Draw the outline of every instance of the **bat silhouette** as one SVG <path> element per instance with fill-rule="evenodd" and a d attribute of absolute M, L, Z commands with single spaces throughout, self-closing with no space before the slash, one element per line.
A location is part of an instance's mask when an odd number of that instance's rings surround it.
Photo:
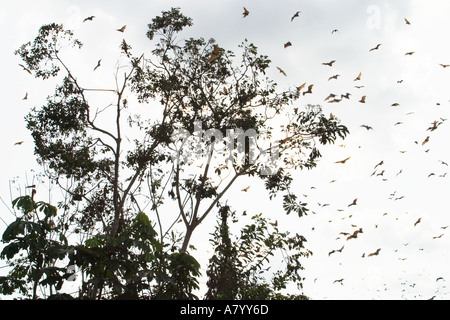
<path fill-rule="evenodd" d="M 96 16 L 91 16 L 86 18 L 82 21 L 84 22 L 88 21 L 92 21 L 95 17 Z"/>
<path fill-rule="evenodd" d="M 357 204 L 357 199 L 354 199 L 352 203 L 348 205 L 348 207 L 353 206 Z"/>
<path fill-rule="evenodd" d="M 276 67 L 279 71 L 281 73 L 285 76 L 287 76 L 284 70 L 283 71 L 280 67 Z"/>
<path fill-rule="evenodd" d="M 354 81 L 358 81 L 362 79 L 361 78 L 362 73 L 360 72 L 358 76 L 354 79 Z"/>
<path fill-rule="evenodd" d="M 99 60 L 98 61 L 98 62 L 96 66 L 93 70 L 94 72 L 99 66 L 100 68 L 101 63 L 101 59 Z"/>
<path fill-rule="evenodd" d="M 404 18 L 405 23 L 408 25 L 410 25 L 410 21 L 409 23 L 408 19 Z"/>
<path fill-rule="evenodd" d="M 368 257 L 376 255 L 378 255 L 381 250 L 381 248 L 378 248 L 375 252 L 368 254 Z"/>
<path fill-rule="evenodd" d="M 243 10 L 244 8 L 243 16 L 244 18 L 248 16 L 249 14 L 249 12 L 244 6 Z"/>
<path fill-rule="evenodd" d="M 218 57 L 219 53 L 219 47 L 218 45 L 214 45 L 214 48 L 212 53 L 209 59 L 208 58 L 208 63 L 210 63 Z"/>
<path fill-rule="evenodd" d="M 249 186 L 245 188 L 240 191 L 247 192 L 249 190 L 250 186 Z"/>
<path fill-rule="evenodd" d="M 115 29 L 120 32 L 124 32 L 126 28 L 126 26 L 125 24 L 122 28 L 118 29 Z"/>
<path fill-rule="evenodd" d="M 329 256 L 334 253 L 339 252 L 343 252 L 341 251 L 345 248 L 344 247 L 343 245 L 341 248 L 336 250 L 336 249 L 329 252 L 328 254 Z"/>
<path fill-rule="evenodd" d="M 430 139 L 429 135 L 428 138 L 427 136 L 423 142 L 422 141 L 422 146 L 429 142 L 429 137 Z"/>
<path fill-rule="evenodd" d="M 347 163 L 345 162 L 347 161 L 352 157 L 350 157 L 346 158 L 346 159 L 335 162 L 336 163 L 343 164 Z"/>
<path fill-rule="evenodd" d="M 342 281 L 345 279 L 336 279 L 338 280 L 334 280 L 333 284 L 337 282 L 340 283 L 341 283 L 342 286 Z"/>
<path fill-rule="evenodd" d="M 444 234 L 442 234 L 438 236 L 433 236 L 433 239 L 437 239 L 442 237 Z"/>
<path fill-rule="evenodd" d="M 351 239 L 356 239 L 359 233 L 363 233 L 362 228 L 357 229 L 359 230 L 355 230 L 353 234 L 347 237 L 346 241 L 347 239 L 347 241 Z"/>
<path fill-rule="evenodd" d="M 296 18 L 300 16 L 298 15 L 302 12 L 301 11 L 297 11 L 291 18 L 291 22 Z"/>
<path fill-rule="evenodd" d="M 330 99 L 331 98 L 337 97 L 336 96 L 336 95 L 332 93 L 330 93 L 330 95 L 323 101 L 326 101 Z"/>
<path fill-rule="evenodd" d="M 390 106 L 394 106 L 395 107 L 401 105 L 399 103 L 395 103 Z"/>
<path fill-rule="evenodd" d="M 21 100 L 27 100 L 28 96 L 28 92 L 27 91 L 23 99 Z"/>
<path fill-rule="evenodd" d="M 450 65 L 446 64 L 438 64 L 444 68 L 450 67 Z"/>
<path fill-rule="evenodd" d="M 365 103 L 366 96 L 362 96 L 361 100 L 358 102 L 362 103 Z"/>
<path fill-rule="evenodd" d="M 421 218 L 420 218 L 414 223 L 414 227 L 419 223 L 421 222 Z"/>
<path fill-rule="evenodd" d="M 297 87 L 297 91 L 299 91 L 303 89 L 305 87 L 306 83 L 303 83 L 301 86 Z"/>
<path fill-rule="evenodd" d="M 381 45 L 382 44 L 379 44 L 375 47 L 370 49 L 369 52 L 376 50 L 378 50 Z"/>
<path fill-rule="evenodd" d="M 349 93 L 345 93 L 347 94 L 341 94 L 341 98 L 343 98 L 350 99 L 350 95 L 352 94 Z"/>
<path fill-rule="evenodd" d="M 19 142 L 15 142 L 14 145 L 20 145 L 24 143 L 24 141 L 17 141 Z"/>
<path fill-rule="evenodd" d="M 379 162 L 374 168 L 375 169 L 379 166 L 384 164 L 384 161 L 383 160 Z"/>
<path fill-rule="evenodd" d="M 335 30 L 332 30 L 331 34 L 332 34 L 339 31 L 338 29 L 333 29 Z"/>
<path fill-rule="evenodd" d="M 365 128 L 367 130 L 372 130 L 374 129 L 370 126 L 366 125 L 361 125 L 361 127 Z"/>
<path fill-rule="evenodd" d="M 330 77 L 328 80 L 329 81 L 333 79 L 337 79 L 340 75 L 338 74 L 335 75 Z"/>
<path fill-rule="evenodd" d="M 292 46 L 292 43 L 288 41 L 288 43 L 287 41 L 284 45 L 284 49 L 285 48 Z"/>
<path fill-rule="evenodd" d="M 303 91 L 303 95 L 310 93 L 311 94 L 312 93 L 312 89 L 314 85 L 315 84 L 312 84 L 308 86 L 308 90 L 304 92 Z"/>
<path fill-rule="evenodd" d="M 409 52 L 405 53 L 405 57 L 407 55 L 412 55 L 416 52 Z"/>
<path fill-rule="evenodd" d="M 332 67 L 332 66 L 336 61 L 337 60 L 333 60 L 331 61 L 326 63 L 322 63 L 322 65 L 326 65 Z"/>

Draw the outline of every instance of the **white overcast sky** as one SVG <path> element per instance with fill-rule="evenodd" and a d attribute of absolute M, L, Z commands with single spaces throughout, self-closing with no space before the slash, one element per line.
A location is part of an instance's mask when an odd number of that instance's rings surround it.
<path fill-rule="evenodd" d="M 304 293 L 314 299 L 449 299 L 447 283 L 450 279 L 449 247 L 450 237 L 444 227 L 450 224 L 448 201 L 450 187 L 447 166 L 441 162 L 450 163 L 449 142 L 450 122 L 442 121 L 450 116 L 450 67 L 445 69 L 438 64 L 450 64 L 450 44 L 445 40 L 450 26 L 448 0 L 382 1 L 331 0 L 303 1 L 236 0 L 218 1 L 193 0 L 175 1 L 86 1 L 5 1 L 0 12 L 2 47 L 0 51 L 3 74 L 1 78 L 2 114 L 0 118 L 2 161 L 0 172 L 0 196 L 8 205 L 10 201 L 9 181 L 17 177 L 19 182 L 13 185 L 12 191 L 17 195 L 16 185 L 25 186 L 25 172 L 31 178 L 30 168 L 38 170 L 33 159 L 33 142 L 23 119 L 31 107 L 44 104 L 45 98 L 53 92 L 52 83 L 44 84 L 30 76 L 17 65 L 21 62 L 13 53 L 21 44 L 34 39 L 40 26 L 51 22 L 62 23 L 86 45 L 79 56 L 70 57 L 74 67 L 91 71 L 98 59 L 102 58 L 102 72 L 84 80 L 107 85 L 111 83 L 120 43 L 124 37 L 136 52 L 148 52 L 151 48 L 145 35 L 149 21 L 163 10 L 179 6 L 195 23 L 183 36 L 214 38 L 222 48 L 233 50 L 246 38 L 272 59 L 271 75 L 282 90 L 305 83 L 314 84 L 313 94 L 302 97 L 298 102 L 299 107 L 309 103 L 322 105 L 326 113 L 334 113 L 350 130 L 349 138 L 321 151 L 323 156 L 316 170 L 296 172 L 295 188 L 314 213 L 300 219 L 293 216 L 285 217 L 278 201 L 270 202 L 262 185 L 253 183 L 246 195 L 239 190 L 249 185 L 247 181 L 240 182 L 230 194 L 236 209 L 254 214 L 263 212 L 273 220 L 278 220 L 280 228 L 304 234 L 314 255 L 304 261 L 305 273 Z M 201 249 L 212 231 L 212 217 L 199 232 L 194 245 Z M 323 101 L 331 93 L 342 94 L 351 93 L 350 99 L 337 103 Z M 357 239 L 347 240 L 340 232 L 352 232 L 360 228 L 364 229 Z M 1 203 L 0 217 L 8 223 L 14 218 Z M 444 122 L 434 131 L 426 131 L 435 120 Z M 114 30 L 124 25 L 128 27 L 123 35 Z M 343 247 L 343 251 L 328 256 L 329 251 Z M 331 68 L 321 64 L 332 60 L 337 60 Z M 95 20 L 83 23 L 83 18 L 95 15 Z M 286 78 L 279 73 L 276 66 L 286 71 Z M 370 132 L 362 127 L 363 123 L 374 128 Z M 351 157 L 344 165 L 334 162 Z M 340 74 L 339 79 L 327 81 L 334 74 Z M 251 13 L 243 19 L 243 7 Z M 290 21 L 296 11 L 301 11 L 299 17 Z M 367 96 L 365 105 L 359 102 L 362 96 Z M 378 256 L 367 256 L 379 248 Z M 379 50 L 368 51 L 380 43 Z M 348 207 L 355 198 L 358 205 Z M 0 232 L 6 225 L 0 220 Z M 430 142 L 421 145 L 428 135 Z M 21 146 L 13 144 L 18 141 L 25 141 Z M 290 40 L 292 47 L 282 46 Z M 354 82 L 360 72 L 362 80 Z M 28 100 L 22 100 L 27 92 Z"/>

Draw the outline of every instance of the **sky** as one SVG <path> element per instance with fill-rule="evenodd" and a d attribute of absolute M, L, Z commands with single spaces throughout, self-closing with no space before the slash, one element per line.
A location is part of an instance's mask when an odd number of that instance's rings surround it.
<path fill-rule="evenodd" d="M 447 198 L 450 188 L 447 163 L 450 163 L 450 152 L 448 147 L 450 104 L 450 69 L 439 65 L 450 64 L 450 46 L 444 37 L 450 28 L 450 22 L 446 16 L 450 10 L 450 3 L 445 0 L 423 1 L 383 1 L 329 0 L 307 1 L 232 0 L 211 2 L 202 0 L 156 1 L 7 1 L 0 13 L 2 47 L 0 51 L 4 74 L 1 81 L 3 115 L 0 119 L 2 160 L 0 175 L 1 218 L 0 231 L 15 218 L 8 210 L 12 195 L 17 195 L 39 170 L 33 155 L 33 141 L 25 126 L 24 117 L 33 106 L 43 105 L 47 96 L 52 94 L 55 83 L 33 79 L 17 65 L 22 61 L 13 53 L 21 44 L 34 39 L 40 26 L 52 22 L 61 23 L 85 44 L 79 55 L 68 56 L 73 65 L 94 65 L 102 58 L 102 73 L 80 75 L 85 82 L 100 83 L 107 88 L 111 81 L 118 55 L 117 47 L 124 37 L 136 52 L 148 52 L 151 47 L 145 35 L 149 21 L 163 10 L 178 7 L 195 22 L 182 36 L 189 37 L 215 38 L 220 47 L 235 51 L 246 38 L 273 61 L 267 75 L 276 81 L 280 90 L 306 83 L 314 85 L 312 94 L 304 96 L 295 103 L 300 107 L 309 104 L 321 104 L 325 114 L 331 113 L 350 129 L 350 135 L 344 140 L 322 149 L 322 158 L 314 170 L 294 172 L 294 188 L 311 211 L 302 218 L 284 215 L 279 199 L 269 200 L 262 184 L 242 180 L 228 194 L 238 210 L 256 214 L 262 212 L 273 221 L 277 220 L 280 229 L 304 235 L 313 256 L 303 261 L 305 279 L 303 293 L 314 299 L 449 299 L 447 283 L 450 279 L 449 245 L 450 215 Z M 208 252 L 207 244 L 214 222 L 212 217 L 198 229 L 193 245 Z M 339 96 L 350 92 L 350 98 L 332 104 L 326 99 L 331 92 Z M 362 228 L 356 239 L 348 239 L 342 232 L 351 234 Z M 124 35 L 114 31 L 127 24 Z M 93 15 L 96 19 L 83 23 L 83 19 Z M 281 67 L 287 74 L 283 76 L 275 67 Z M 240 191 L 251 183 L 248 193 Z M 296 19 L 290 20 L 297 11 L 301 11 Z M 434 121 L 440 125 L 431 132 Z M 243 7 L 250 12 L 243 18 Z M 331 67 L 322 64 L 335 60 Z M 338 73 L 338 79 L 328 79 Z M 361 125 L 373 127 L 369 131 Z M 283 47 L 289 41 L 293 46 Z M 335 163 L 348 158 L 345 163 Z M 355 80 L 361 72 L 361 80 Z M 365 103 L 359 102 L 365 96 Z"/>

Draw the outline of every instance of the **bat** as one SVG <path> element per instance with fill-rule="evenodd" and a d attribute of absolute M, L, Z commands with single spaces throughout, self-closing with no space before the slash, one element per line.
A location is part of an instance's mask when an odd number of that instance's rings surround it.
<path fill-rule="evenodd" d="M 330 99 L 331 98 L 337 97 L 336 96 L 336 95 L 332 93 L 330 93 L 330 95 L 323 101 L 326 101 Z"/>
<path fill-rule="evenodd" d="M 96 16 L 91 16 L 86 18 L 82 21 L 84 22 L 88 21 L 92 21 L 95 17 Z"/>
<path fill-rule="evenodd" d="M 394 106 L 395 107 L 401 105 L 399 103 L 395 103 L 390 106 Z"/>
<path fill-rule="evenodd" d="M 326 65 L 332 67 L 332 66 L 336 61 L 337 60 L 333 60 L 331 61 L 326 63 L 322 63 L 322 65 Z"/>
<path fill-rule="evenodd" d="M 427 136 L 423 142 L 422 141 L 422 146 L 429 142 L 429 137 L 430 139 L 429 135 L 428 138 Z"/>
<path fill-rule="evenodd" d="M 210 63 L 216 59 L 218 57 L 219 53 L 219 47 L 218 45 L 214 45 L 214 48 L 212 53 L 209 59 L 208 58 L 208 63 Z"/>
<path fill-rule="evenodd" d="M 381 248 L 378 248 L 375 252 L 368 254 L 368 257 L 376 255 L 378 255 L 381 250 Z"/>
<path fill-rule="evenodd" d="M 357 204 L 357 199 L 354 199 L 352 203 L 348 205 L 348 207 L 353 206 Z"/>
<path fill-rule="evenodd" d="M 330 77 L 328 80 L 329 81 L 333 79 L 337 79 L 340 75 L 338 74 L 335 75 Z"/>
<path fill-rule="evenodd" d="M 384 161 L 383 160 L 379 162 L 374 168 L 375 169 L 379 166 L 384 164 Z"/>
<path fill-rule="evenodd" d="M 23 69 L 24 70 L 28 72 L 29 74 L 33 74 L 32 73 L 30 70 L 30 69 L 27 68 L 21 64 L 18 65 L 21 66 Z"/>
<path fill-rule="evenodd" d="M 286 48 L 292 46 L 292 43 L 288 41 L 288 42 L 284 44 L 284 48 Z"/>
<path fill-rule="evenodd" d="M 23 99 L 21 100 L 27 100 L 28 96 L 28 92 L 27 91 Z"/>
<path fill-rule="evenodd" d="M 342 251 L 344 247 L 343 245 L 341 248 L 336 250 L 336 249 L 329 252 L 328 254 L 329 256 L 334 253 L 337 252 L 342 252 Z"/>
<path fill-rule="evenodd" d="M 361 233 L 363 233 L 362 228 L 359 229 L 354 231 L 354 233 L 352 235 L 348 236 L 346 240 L 348 241 L 348 240 L 352 239 L 356 239 L 358 234 Z"/>
<path fill-rule="evenodd" d="M 331 34 L 332 34 L 339 31 L 338 29 L 333 29 L 335 30 L 332 30 Z"/>
<path fill-rule="evenodd" d="M 370 126 L 366 125 L 361 125 L 361 127 L 362 127 L 369 131 L 369 130 L 373 130 L 374 129 Z"/>
<path fill-rule="evenodd" d="M 305 87 L 306 83 L 302 84 L 301 86 L 297 87 L 297 91 L 299 91 Z"/>
<path fill-rule="evenodd" d="M 407 18 L 404 18 L 405 23 L 408 25 L 410 25 L 410 23 Z"/>
<path fill-rule="evenodd" d="M 244 8 L 243 17 L 243 18 L 247 17 L 249 14 L 249 12 L 244 6 L 243 10 Z"/>
<path fill-rule="evenodd" d="M 343 100 L 341 99 L 332 99 L 334 100 L 330 100 L 329 103 L 337 103 Z"/>
<path fill-rule="evenodd" d="M 302 12 L 301 11 L 297 11 L 291 18 L 291 22 L 296 18 L 300 16 L 298 15 Z"/>
<path fill-rule="evenodd" d="M 381 45 L 382 44 L 379 44 L 375 47 L 370 49 L 369 52 L 376 50 L 378 50 Z"/>
<path fill-rule="evenodd" d="M 278 221 L 277 220 L 274 222 L 269 222 L 269 224 L 275 227 L 278 225 Z"/>
<path fill-rule="evenodd" d="M 360 88 L 364 88 L 364 86 L 355 86 L 355 88 L 360 89 Z"/>
<path fill-rule="evenodd" d="M 350 157 L 346 158 L 346 159 L 335 162 L 336 163 L 343 164 L 347 163 L 345 162 L 347 161 L 352 157 Z"/>
<path fill-rule="evenodd" d="M 420 218 L 414 223 L 414 227 L 419 223 L 421 222 L 421 218 Z"/>
<path fill-rule="evenodd" d="M 94 72 L 99 66 L 100 68 L 101 63 L 101 59 L 99 60 L 98 61 L 98 62 L 96 66 L 93 70 Z"/>
<path fill-rule="evenodd" d="M 19 142 L 15 142 L 14 145 L 20 145 L 24 143 L 24 141 L 17 141 Z"/>
<path fill-rule="evenodd" d="M 444 234 L 442 234 L 438 236 L 433 236 L 433 239 L 437 239 L 442 237 Z"/>
<path fill-rule="evenodd" d="M 247 192 L 249 190 L 250 186 L 249 186 L 245 188 L 240 191 Z"/>
<path fill-rule="evenodd" d="M 416 52 L 409 52 L 405 53 L 405 57 L 407 55 L 412 55 Z"/>
<path fill-rule="evenodd" d="M 303 95 L 310 93 L 311 94 L 312 93 L 312 89 L 314 85 L 315 84 L 312 84 L 308 86 L 308 90 L 304 92 L 303 91 Z"/>
<path fill-rule="evenodd" d="M 354 79 L 354 81 L 358 81 L 362 79 L 361 78 L 362 73 L 360 72 L 358 76 Z"/>
<path fill-rule="evenodd" d="M 343 98 L 350 99 L 350 95 L 352 94 L 348 93 L 344 94 L 346 95 L 342 94 L 341 93 L 341 98 Z"/>
<path fill-rule="evenodd" d="M 450 65 L 446 64 L 438 64 L 444 68 L 450 67 Z"/>
<path fill-rule="evenodd" d="M 279 71 L 281 73 L 285 76 L 287 76 L 284 70 L 283 71 L 280 67 L 276 67 Z"/>
<path fill-rule="evenodd" d="M 365 103 L 366 96 L 362 96 L 361 100 L 358 102 L 362 103 Z"/>
<path fill-rule="evenodd" d="M 120 32 L 124 32 L 126 28 L 126 26 L 125 24 L 122 28 L 118 29 L 115 29 Z"/>

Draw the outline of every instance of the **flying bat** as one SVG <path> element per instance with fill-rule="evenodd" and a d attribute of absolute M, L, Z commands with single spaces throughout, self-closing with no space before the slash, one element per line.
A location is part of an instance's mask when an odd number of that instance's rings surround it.
<path fill-rule="evenodd" d="M 284 70 L 283 71 L 280 67 L 276 67 L 279 71 L 281 73 L 285 76 L 287 76 Z"/>
<path fill-rule="evenodd" d="M 120 32 L 124 32 L 126 28 L 126 26 L 125 24 L 122 28 L 118 29 L 115 29 Z"/>
<path fill-rule="evenodd" d="M 338 74 L 335 75 L 330 77 L 328 80 L 329 81 L 333 79 L 337 79 L 340 75 Z"/>
<path fill-rule="evenodd" d="M 19 142 L 15 142 L 14 145 L 20 145 L 24 143 L 24 141 L 17 141 Z"/>
<path fill-rule="evenodd" d="M 390 106 L 394 106 L 395 107 L 401 105 L 399 103 L 395 103 Z"/>
<path fill-rule="evenodd" d="M 428 135 L 422 143 L 422 146 L 429 142 L 429 138 L 430 138 Z"/>
<path fill-rule="evenodd" d="M 300 16 L 298 15 L 302 12 L 301 11 L 297 11 L 291 18 L 291 22 L 296 18 Z"/>
<path fill-rule="evenodd" d="M 312 93 L 312 89 L 314 85 L 315 84 L 312 84 L 308 86 L 308 90 L 304 92 L 303 91 L 303 95 L 307 94 L 308 93 Z"/>
<path fill-rule="evenodd" d="M 379 44 L 375 47 L 370 49 L 369 52 L 376 50 L 378 50 L 381 45 L 382 44 Z"/>
<path fill-rule="evenodd" d="M 360 72 L 358 76 L 356 76 L 358 77 L 354 79 L 354 81 L 358 81 L 362 79 L 361 78 L 362 73 Z"/>
<path fill-rule="evenodd" d="M 250 186 L 249 186 L 245 188 L 240 191 L 247 192 L 249 190 Z"/>
<path fill-rule="evenodd" d="M 353 206 L 357 204 L 357 199 L 354 199 L 352 203 L 348 205 L 348 207 Z"/>
<path fill-rule="evenodd" d="M 93 70 L 94 72 L 99 66 L 100 68 L 101 63 L 101 59 L 99 60 L 98 61 L 98 62 L 96 66 Z"/>
<path fill-rule="evenodd" d="M 284 49 L 285 48 L 292 46 L 292 43 L 288 41 L 288 43 L 287 41 L 284 45 Z"/>
<path fill-rule="evenodd" d="M 375 169 L 379 166 L 384 164 L 384 161 L 383 160 L 379 162 L 374 168 Z"/>
<path fill-rule="evenodd" d="M 214 60 L 216 59 L 219 54 L 219 47 L 218 45 L 214 45 L 214 48 L 212 53 L 209 59 L 208 58 L 208 63 L 210 63 Z"/>
<path fill-rule="evenodd" d="M 244 8 L 243 16 L 244 18 L 248 16 L 249 14 L 249 12 L 244 6 L 243 10 Z"/>
<path fill-rule="evenodd" d="M 409 23 L 408 19 L 404 18 L 405 23 L 408 25 L 410 25 L 410 21 Z"/>
<path fill-rule="evenodd" d="M 348 161 L 351 157 L 349 157 L 345 159 L 340 161 L 334 162 L 336 163 L 345 164 L 347 160 Z"/>
<path fill-rule="evenodd" d="M 419 223 L 421 222 L 421 218 L 420 218 L 414 223 L 414 227 Z"/>
<path fill-rule="evenodd" d="M 358 102 L 362 103 L 365 103 L 366 96 L 362 96 L 361 100 Z"/>
<path fill-rule="evenodd" d="M 301 86 L 297 87 L 297 91 L 299 91 L 303 89 L 305 87 L 306 83 L 303 83 Z"/>
<path fill-rule="evenodd" d="M 338 280 L 334 280 L 333 284 L 337 282 L 341 283 L 342 286 L 342 281 L 345 279 L 336 279 Z"/>
<path fill-rule="evenodd" d="M 366 125 L 361 125 L 361 127 L 365 128 L 367 130 L 372 130 L 374 129 L 370 126 Z"/>
<path fill-rule="evenodd" d="M 450 67 L 450 65 L 446 64 L 438 64 L 444 68 Z"/>
<path fill-rule="evenodd" d="M 378 248 L 375 252 L 368 254 L 368 257 L 376 255 L 378 255 L 381 250 L 381 248 Z"/>
<path fill-rule="evenodd" d="M 332 67 L 332 66 L 336 61 L 337 60 L 333 60 L 331 61 L 326 63 L 322 63 L 322 65 L 326 65 Z"/>
<path fill-rule="evenodd" d="M 332 93 L 330 93 L 330 95 L 323 101 L 326 101 L 330 99 L 331 98 L 337 97 L 336 96 L 336 95 Z"/>
<path fill-rule="evenodd" d="M 333 29 L 335 30 L 332 30 L 331 34 L 332 34 L 339 31 L 338 29 Z"/>
<path fill-rule="evenodd" d="M 407 55 L 412 55 L 416 52 L 409 52 L 405 53 L 405 57 Z"/>
<path fill-rule="evenodd" d="M 27 100 L 28 98 L 28 92 L 26 92 L 26 93 L 22 100 Z"/>
<path fill-rule="evenodd" d="M 343 245 L 341 248 L 336 250 L 336 249 L 329 252 L 328 254 L 329 256 L 334 253 L 337 252 L 342 252 L 342 251 L 344 247 Z"/>
<path fill-rule="evenodd" d="M 91 16 L 86 18 L 82 21 L 84 22 L 88 21 L 92 21 L 95 17 L 96 16 Z"/>

